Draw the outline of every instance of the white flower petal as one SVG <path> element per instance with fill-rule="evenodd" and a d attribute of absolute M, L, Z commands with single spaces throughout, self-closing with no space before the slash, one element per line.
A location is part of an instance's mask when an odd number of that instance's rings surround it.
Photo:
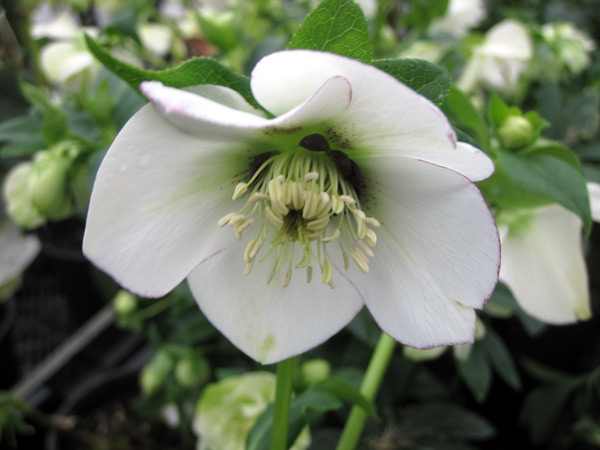
<path fill-rule="evenodd" d="M 247 139 L 256 135 L 256 129 L 266 126 L 267 120 L 260 115 L 241 110 L 237 110 L 212 100 L 195 94 L 189 91 L 168 87 L 157 81 L 142 82 L 140 87 L 145 96 L 149 98 L 153 104 L 163 116 L 163 120 L 167 121 L 188 134 L 214 140 Z"/>
<path fill-rule="evenodd" d="M 457 171 L 472 181 L 476 182 L 486 179 L 493 174 L 495 169 L 493 161 L 482 151 L 467 143 L 458 141 L 455 153 L 457 161 L 454 166 L 460 169 Z"/>
<path fill-rule="evenodd" d="M 305 270 L 293 269 L 290 284 L 287 288 L 282 288 L 287 268 L 283 267 L 270 284 L 265 284 L 273 268 L 272 260 L 256 261 L 249 276 L 244 276 L 245 264 L 242 244 L 219 253 L 201 264 L 188 277 L 190 288 L 200 307 L 212 323 L 236 346 L 253 358 L 265 364 L 273 363 L 309 350 L 329 338 L 350 322 L 364 304 L 353 285 L 343 276 L 335 276 L 335 290 L 321 283 L 317 271 L 309 285 Z"/>
<path fill-rule="evenodd" d="M 319 86 L 311 96 L 286 114 L 271 120 L 265 119 L 261 113 L 255 110 L 242 99 L 240 95 L 227 88 L 194 87 L 185 91 L 164 86 L 158 82 L 144 82 L 141 86 L 142 91 L 164 115 L 167 120 L 185 132 L 201 137 L 214 139 L 223 138 L 229 139 L 233 137 L 249 139 L 278 132 L 292 133 L 299 130 L 295 129 L 304 125 L 317 124 L 346 109 L 352 96 L 351 86 L 343 77 L 332 77 Z"/>
<path fill-rule="evenodd" d="M 111 275 L 125 287 L 141 295 L 158 296 L 165 294 L 183 280 L 198 263 L 215 252 L 232 244 L 236 239 L 234 233 L 217 228 L 217 220 L 240 206 L 230 200 L 236 182 L 234 177 L 247 168 L 248 160 L 239 156 L 243 145 L 221 142 L 207 142 L 180 132 L 155 112 L 151 105 L 145 105 L 124 127 L 109 150 L 99 170 L 91 197 L 84 241 L 84 253 L 96 264 Z"/>
<path fill-rule="evenodd" d="M 251 83 L 252 90 L 258 102 L 274 114 L 284 114 L 306 101 L 325 82 L 334 77 L 342 77 L 348 81 L 352 90 L 352 99 L 349 106 L 322 125 L 323 133 L 330 141 L 332 148 L 345 149 L 349 156 L 357 161 L 362 158 L 369 158 L 387 154 L 397 154 L 435 163 L 462 173 L 465 168 L 478 165 L 482 160 L 479 154 L 456 149 L 456 136 L 445 116 L 436 106 L 391 76 L 369 65 L 334 54 L 302 50 L 273 53 L 262 59 L 252 72 Z"/>
<path fill-rule="evenodd" d="M 528 314 L 546 323 L 563 324 L 590 317 L 590 309 L 587 274 L 581 246 L 581 221 L 576 215 L 556 204 L 533 209 L 527 221 L 517 227 L 502 230 L 502 262 L 499 279 L 509 287 L 519 304 Z"/>
<path fill-rule="evenodd" d="M 43 48 L 40 54 L 40 61 L 44 72 L 51 82 L 62 83 L 70 77 L 78 73 L 96 65 L 94 58 L 90 53 L 83 49 L 79 48 L 70 42 L 57 42 L 49 44 Z"/>
<path fill-rule="evenodd" d="M 23 272 L 36 257 L 39 253 L 41 249 L 41 243 L 35 235 L 24 235 L 16 225 L 9 221 L 5 221 L 0 228 L 0 287 L 13 280 Z"/>
<path fill-rule="evenodd" d="M 368 274 L 355 281 L 370 311 L 383 330 L 404 344 L 419 348 L 462 343 L 472 341 L 475 328 L 475 314 L 472 308 L 482 308 L 496 285 L 499 262 L 499 239 L 493 218 L 478 189 L 466 178 L 450 170 L 407 158 L 390 156 L 375 159 L 361 167 L 369 183 L 364 194 L 366 210 L 381 222 L 381 228 L 377 230 L 378 241 Z"/>
<path fill-rule="evenodd" d="M 592 182 L 588 182 L 587 186 L 590 202 L 592 217 L 595 222 L 600 222 L 600 184 Z"/>

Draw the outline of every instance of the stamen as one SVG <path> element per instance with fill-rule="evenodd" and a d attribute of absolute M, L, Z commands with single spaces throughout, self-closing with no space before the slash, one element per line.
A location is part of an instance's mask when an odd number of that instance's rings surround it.
<path fill-rule="evenodd" d="M 250 168 L 252 175 L 246 182 L 236 183 L 232 199 L 239 199 L 249 193 L 245 205 L 238 211 L 227 214 L 218 221 L 218 226 L 231 225 L 235 234 L 241 238 L 254 223 L 258 223 L 256 235 L 248 241 L 243 252 L 246 276 L 250 273 L 264 243 L 269 240 L 268 249 L 258 258 L 259 264 L 270 260 L 274 266 L 267 279 L 267 284 L 271 283 L 287 261 L 282 287 L 290 286 L 294 268 L 306 268 L 306 281 L 310 284 L 313 274 L 313 260 L 319 264 L 323 283 L 335 288 L 333 265 L 326 250 L 326 244 L 338 239 L 345 271 L 350 267 L 350 257 L 361 271 L 369 273 L 369 259 L 376 256 L 371 248 L 376 246 L 377 235 L 369 226 L 376 228 L 381 225 L 375 218 L 367 216 L 360 206 L 353 181 L 345 178 L 346 174 L 331 154 L 337 150 L 318 152 L 300 148 L 296 151 L 272 152 L 254 160 Z M 294 257 L 294 250 L 302 252 L 299 259 Z M 346 157 L 345 163 L 357 165 Z"/>
<path fill-rule="evenodd" d="M 238 183 L 235 188 L 234 193 L 231 200 L 235 200 L 239 198 L 245 194 L 248 188 L 248 184 L 244 183 Z"/>
<path fill-rule="evenodd" d="M 372 258 L 375 256 L 373 252 L 367 245 L 364 241 L 360 240 L 358 243 L 364 253 L 368 256 Z"/>
<path fill-rule="evenodd" d="M 352 258 L 359 268 L 359 269 L 365 273 L 369 273 L 368 260 L 366 256 L 360 249 L 356 248 L 351 252 L 351 254 Z"/>
<path fill-rule="evenodd" d="M 329 259 L 325 259 L 323 264 L 322 273 L 322 282 L 325 283 L 329 283 L 332 279 L 333 273 L 333 269 L 331 261 Z"/>

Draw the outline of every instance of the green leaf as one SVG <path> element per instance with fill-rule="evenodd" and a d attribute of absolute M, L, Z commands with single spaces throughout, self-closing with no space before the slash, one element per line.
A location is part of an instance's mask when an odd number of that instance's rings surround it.
<path fill-rule="evenodd" d="M 506 383 L 514 389 L 518 391 L 521 387 L 520 378 L 512 357 L 507 347 L 498 335 L 492 330 L 492 329 L 487 328 L 485 336 L 482 341 L 482 345 L 486 352 L 488 360 L 490 361 L 494 369 Z"/>
<path fill-rule="evenodd" d="M 21 157 L 30 156 L 36 152 L 45 148 L 46 146 L 42 137 L 41 132 L 44 121 L 43 115 L 37 109 L 25 116 L 17 117 L 6 121 L 0 124 L 0 142 L 6 142 L 0 151 L 0 154 L 4 157 Z"/>
<path fill-rule="evenodd" d="M 365 62 L 372 62 L 372 51 L 366 19 L 359 5 L 351 0 L 324 0 L 308 15 L 288 44 L 288 49 L 306 49 L 330 52 Z"/>
<path fill-rule="evenodd" d="M 469 389 L 478 402 L 484 401 L 489 391 L 491 385 L 492 375 L 491 367 L 486 358 L 480 342 L 475 342 L 470 352 L 469 359 L 465 360 L 457 360 L 460 377 Z"/>
<path fill-rule="evenodd" d="M 506 151 L 499 150 L 498 153 L 503 171 L 507 178 L 516 186 L 522 190 L 558 203 L 578 215 L 582 220 L 586 234 L 591 230 L 592 220 L 586 181 L 582 174 L 570 164 L 563 160 L 546 153 L 537 153 L 522 155 L 515 155 Z"/>
<path fill-rule="evenodd" d="M 411 88 L 438 105 L 442 104 L 450 88 L 451 80 L 449 74 L 444 68 L 423 60 L 406 58 L 404 59 L 387 59 L 374 61 L 373 65 L 379 69 L 391 75 Z"/>
<path fill-rule="evenodd" d="M 168 86 L 177 88 L 205 84 L 211 84 L 223 86 L 233 89 L 243 96 L 245 100 L 255 107 L 259 107 L 251 92 L 248 77 L 235 73 L 214 59 L 203 57 L 191 59 L 176 67 L 158 71 L 145 70 L 130 65 L 116 59 L 100 46 L 90 37 L 86 35 L 85 39 L 90 51 L 105 67 L 124 80 L 134 88 L 139 91 L 140 82 L 154 80 L 159 81 Z"/>
<path fill-rule="evenodd" d="M 329 393 L 347 402 L 360 406 L 369 416 L 376 417 L 376 410 L 373 402 L 365 397 L 357 388 L 341 377 L 330 377 L 316 383 L 309 388 L 311 390 Z"/>
<path fill-rule="evenodd" d="M 488 127 L 484 119 L 480 113 L 465 94 L 453 86 L 449 90 L 441 107 L 444 112 L 452 124 L 474 138 L 478 143 L 477 147 L 489 153 L 490 149 L 490 135 Z"/>
<path fill-rule="evenodd" d="M 48 94 L 38 87 L 24 82 L 21 82 L 21 89 L 24 95 L 31 104 L 36 107 L 42 112 L 44 119 L 41 131 L 41 134 L 45 144 L 48 146 L 55 144 L 67 138 L 69 133 L 66 115 L 61 109 L 53 105 L 48 98 Z"/>
<path fill-rule="evenodd" d="M 292 445 L 304 427 L 309 423 L 320 418 L 322 414 L 330 410 L 335 410 L 341 408 L 344 404 L 335 396 L 325 392 L 308 390 L 303 393 L 292 400 L 292 404 L 290 410 L 290 416 L 288 434 L 288 449 Z M 270 446 L 271 432 L 273 420 L 273 405 L 271 404 L 259 418 L 249 433 L 246 443 L 246 450 L 269 450 Z"/>
<path fill-rule="evenodd" d="M 449 440 L 483 440 L 492 437 L 495 432 L 494 428 L 488 421 L 474 413 L 452 403 L 435 401 L 420 405 L 412 409 L 407 410 L 405 418 L 399 423 L 399 433 L 403 435 L 417 437 L 417 442 L 421 443 L 417 436 L 428 438 L 434 437 L 436 442 L 445 442 Z M 417 445 L 410 448 L 426 448 Z"/>
<path fill-rule="evenodd" d="M 570 380 L 551 385 L 541 386 L 531 391 L 524 401 L 520 417 L 520 422 L 528 426 L 532 443 L 537 446 L 542 444 L 547 441 L 557 421 L 564 410 L 570 395 L 577 386 L 575 382 Z"/>
<path fill-rule="evenodd" d="M 435 18 L 440 17 L 445 13 L 448 7 L 449 0 L 410 0 L 410 10 L 403 18 L 403 24 L 417 28 L 422 30 L 426 30 Z"/>

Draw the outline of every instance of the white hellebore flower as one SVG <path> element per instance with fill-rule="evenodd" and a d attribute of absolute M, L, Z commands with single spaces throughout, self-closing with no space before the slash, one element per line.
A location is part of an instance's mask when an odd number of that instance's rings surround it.
<path fill-rule="evenodd" d="M 531 316 L 545 323 L 565 324 L 590 318 L 591 313 L 587 274 L 582 248 L 581 238 L 582 224 L 577 215 L 556 204 L 552 204 L 536 208 L 523 210 L 506 218 L 499 217 L 499 227 L 502 243 L 502 261 L 499 279 L 509 287 L 520 306 Z"/>
<path fill-rule="evenodd" d="M 450 0 L 445 15 L 433 21 L 429 27 L 428 34 L 431 35 L 448 34 L 460 38 L 466 35 L 470 29 L 478 25 L 486 15 L 486 11 L 483 0 Z"/>
<path fill-rule="evenodd" d="M 490 89 L 502 92 L 512 92 L 516 87 L 520 77 L 526 68 L 533 54 L 533 46 L 527 29 L 520 23 L 509 18 L 492 27 L 486 34 L 484 43 L 474 49 L 473 53 L 457 83 L 458 87 L 467 92 L 471 92 L 480 85 Z"/>
<path fill-rule="evenodd" d="M 157 82 L 143 82 L 141 89 L 151 102 L 132 117 L 117 137 L 101 165 L 92 194 L 84 242 L 84 254 L 128 289 L 143 296 L 162 296 L 187 277 L 191 291 L 209 320 L 243 351 L 263 363 L 275 362 L 315 347 L 342 329 L 365 304 L 384 331 L 397 340 L 419 348 L 472 341 L 475 327 L 475 308 L 482 308 L 497 280 L 499 245 L 496 225 L 474 181 L 489 177 L 494 166 L 485 154 L 465 144 L 456 145 L 454 131 L 438 108 L 394 78 L 369 65 L 329 53 L 299 50 L 274 53 L 260 60 L 251 75 L 253 97 L 275 118 L 266 118 L 232 90 L 216 86 L 198 86 L 189 90 L 172 89 Z"/>
<path fill-rule="evenodd" d="M 100 66 L 86 47 L 84 33 L 93 35 L 97 34 L 97 30 L 90 27 L 84 28 L 79 26 L 72 16 L 66 12 L 59 12 L 48 22 L 37 22 L 32 25 L 31 34 L 34 38 L 50 38 L 52 41 L 44 46 L 40 52 L 40 62 L 43 72 L 50 82 L 68 87 L 77 90 L 82 84 L 86 86 L 99 70 Z"/>

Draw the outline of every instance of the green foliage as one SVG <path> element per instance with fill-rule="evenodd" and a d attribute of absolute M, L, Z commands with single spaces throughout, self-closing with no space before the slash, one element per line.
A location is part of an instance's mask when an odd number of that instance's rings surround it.
<path fill-rule="evenodd" d="M 361 406 L 369 415 L 375 416 L 375 408 L 372 402 L 366 399 L 357 388 L 341 377 L 329 377 L 314 384 L 292 400 L 290 412 L 290 422 L 288 434 L 288 447 L 293 444 L 304 427 L 319 420 L 325 412 L 340 409 L 345 402 Z M 270 405 L 259 418 L 249 434 L 246 445 L 246 450 L 269 450 L 273 417 L 273 405 Z"/>
<path fill-rule="evenodd" d="M 360 6 L 351 0 L 324 0 L 308 15 L 289 43 L 287 49 L 304 49 L 325 51 L 356 59 L 365 62 L 372 62 L 372 50 L 366 21 Z"/>
<path fill-rule="evenodd" d="M 203 57 L 190 59 L 177 67 L 156 71 L 140 69 L 118 60 L 111 55 L 90 37 L 86 35 L 86 42 L 90 50 L 99 61 L 103 63 L 105 67 L 121 78 L 138 91 L 141 82 L 154 80 L 159 81 L 168 86 L 177 88 L 205 84 L 213 84 L 227 87 L 239 92 L 250 104 L 259 107 L 252 95 L 248 78 L 232 71 L 214 59 Z"/>
<path fill-rule="evenodd" d="M 449 0 L 409 0 L 410 7 L 409 11 L 403 18 L 404 22 L 409 24 L 420 30 L 426 30 L 433 20 L 444 15 L 448 7 Z"/>
<path fill-rule="evenodd" d="M 490 328 L 486 326 L 486 332 L 484 337 L 476 341 L 473 345 L 467 359 L 457 359 L 457 365 L 460 376 L 477 401 L 482 402 L 486 399 L 492 384 L 492 376 L 493 372 L 497 373 L 503 381 L 515 390 L 519 390 L 521 386 L 520 378 L 510 352 L 500 337 Z"/>
<path fill-rule="evenodd" d="M 66 115 L 62 110 L 51 103 L 47 94 L 39 87 L 23 82 L 21 85 L 22 92 L 29 102 L 36 107 L 42 112 L 44 119 L 41 130 L 41 134 L 45 144 L 48 146 L 55 144 L 68 137 L 68 127 Z"/>
<path fill-rule="evenodd" d="M 423 60 L 405 58 L 407 59 L 387 59 L 374 61 L 373 65 L 379 69 L 391 75 L 411 88 L 438 105 L 442 104 L 450 88 L 450 77 L 446 70 L 439 66 Z"/>
<path fill-rule="evenodd" d="M 501 150 L 497 152 L 499 157 L 500 169 L 510 183 L 514 186 L 528 194 L 533 207 L 544 203 L 555 202 L 574 212 L 581 218 L 586 234 L 591 230 L 592 220 L 586 181 L 582 173 L 569 162 L 565 162 L 565 157 L 556 157 L 558 151 L 555 147 L 546 152 L 546 148 L 539 148 L 526 153 L 516 155 L 510 152 Z"/>
<path fill-rule="evenodd" d="M 455 87 L 451 87 L 448 92 L 442 105 L 442 109 L 452 124 L 475 141 L 477 147 L 488 153 L 490 152 L 490 135 L 488 127 L 482 116 L 467 96 L 461 91 Z"/>

